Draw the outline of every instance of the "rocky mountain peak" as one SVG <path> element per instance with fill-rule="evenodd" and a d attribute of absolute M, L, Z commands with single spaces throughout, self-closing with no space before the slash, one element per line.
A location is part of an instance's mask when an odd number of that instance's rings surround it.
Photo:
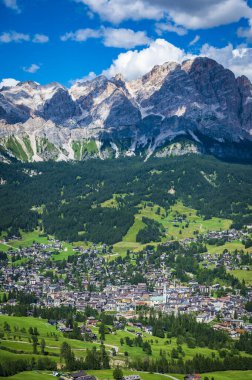
<path fill-rule="evenodd" d="M 178 63 L 174 62 L 167 62 L 161 65 L 155 65 L 151 71 L 143 76 L 142 78 L 142 82 L 144 83 L 150 80 L 154 80 L 157 79 L 157 76 L 162 76 L 162 78 L 163 78 L 169 74 L 169 72 L 173 71 L 180 66 Z"/>
<path fill-rule="evenodd" d="M 16 85 L 16 87 L 29 88 L 36 89 L 40 86 L 37 82 L 29 80 L 30 81 L 26 81 L 20 82 Z"/>
<path fill-rule="evenodd" d="M 119 155 L 115 140 L 124 146 L 122 140 L 126 139 L 130 156 L 140 148 L 148 146 L 147 155 L 153 154 L 157 148 L 180 136 L 188 136 L 198 144 L 205 146 L 206 140 L 215 152 L 218 143 L 218 153 L 228 144 L 252 143 L 252 85 L 248 78 L 243 76 L 236 79 L 234 74 L 215 61 L 204 56 L 187 60 L 182 63 L 170 62 L 155 66 L 141 78 L 127 82 L 121 73 L 112 78 L 101 75 L 92 80 L 76 82 L 69 90 L 56 82 L 41 86 L 31 81 L 23 82 L 14 87 L 3 88 L 0 92 L 0 137 L 15 133 L 19 136 L 24 134 L 33 135 L 32 146 L 36 146 L 34 140 L 43 134 L 52 143 L 65 148 L 59 155 L 65 159 L 73 158 L 72 141 L 84 139 L 94 139 L 100 147 L 104 139 L 110 141 L 112 147 Z M 232 153 L 238 148 L 232 149 Z"/>
<path fill-rule="evenodd" d="M 192 70 L 196 72 L 197 71 L 201 72 L 202 71 L 207 71 L 211 70 L 215 67 L 220 66 L 223 68 L 223 66 L 218 63 L 214 60 L 210 58 L 206 57 L 195 57 L 197 58 L 188 59 L 182 62 L 182 69 L 188 72 L 192 71 Z"/>

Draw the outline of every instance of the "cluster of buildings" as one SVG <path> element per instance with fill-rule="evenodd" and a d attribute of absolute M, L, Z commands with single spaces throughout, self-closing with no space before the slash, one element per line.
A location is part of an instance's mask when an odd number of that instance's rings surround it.
<path fill-rule="evenodd" d="M 128 272 L 132 262 L 113 263 L 106 260 L 106 255 L 102 255 L 95 245 L 91 248 L 75 247 L 76 254 L 73 259 L 65 261 L 55 261 L 55 255 L 63 249 L 61 242 L 52 239 L 48 244 L 35 243 L 30 247 L 20 249 L 17 254 L 22 258 L 16 266 L 14 260 L 18 251 L 9 251 L 8 254 L 11 260 L 1 262 L 0 279 L 0 291 L 10 295 L 19 292 L 36 295 L 37 306 L 48 307 L 71 306 L 82 312 L 88 306 L 99 311 L 115 311 L 129 319 L 133 316 L 139 306 L 153 307 L 159 310 L 176 315 L 180 313 L 194 313 L 197 317 L 198 322 L 208 323 L 216 319 L 225 322 L 216 324 L 216 328 L 226 329 L 234 338 L 243 331 L 250 331 L 251 326 L 246 325 L 236 326 L 226 323 L 227 320 L 240 320 L 245 316 L 250 316 L 244 307 L 245 303 L 252 300 L 252 290 L 246 297 L 242 296 L 238 290 L 224 297 L 217 298 L 212 296 L 221 286 L 219 283 L 210 285 L 201 284 L 193 279 L 182 285 L 174 276 L 172 268 L 164 268 L 165 254 L 160 256 L 160 266 L 146 264 L 145 258 L 138 259 L 137 265 L 143 269 L 146 282 L 130 283 Z M 228 268 L 239 263 L 239 252 L 235 257 L 227 252 L 220 255 L 202 254 L 202 265 L 224 265 Z M 237 237 L 236 231 L 227 231 L 226 235 L 233 239 Z M 15 305 L 16 299 L 8 299 L 7 304 Z M 150 251 L 146 256 L 150 257 L 154 253 Z M 106 247 L 102 247 L 102 251 L 106 251 Z"/>
<path fill-rule="evenodd" d="M 244 263 L 243 262 L 243 258 L 241 252 L 234 252 L 230 253 L 229 251 L 226 251 L 221 254 L 210 254 L 208 253 L 202 254 L 202 258 L 204 262 L 202 263 L 203 267 L 208 268 L 214 267 L 217 268 L 223 266 L 229 271 L 234 270 L 240 269 L 248 271 L 250 270 L 250 264 L 252 264 L 252 258 L 249 258 L 248 262 Z"/>

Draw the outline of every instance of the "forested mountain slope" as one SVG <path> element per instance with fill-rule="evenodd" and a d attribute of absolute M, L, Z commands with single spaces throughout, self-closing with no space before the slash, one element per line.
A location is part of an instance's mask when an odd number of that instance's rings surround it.
<path fill-rule="evenodd" d="M 23 164 L 18 162 L 11 165 L 5 164 L 0 164 L 0 227 L 1 231 L 9 231 L 9 234 L 18 234 L 18 229 L 27 230 L 32 230 L 38 226 L 47 233 L 54 234 L 58 239 L 73 241 L 86 240 L 111 244 L 121 241 L 134 222 L 134 217 L 139 209 L 139 205 L 147 206 L 151 204 L 161 207 L 168 216 L 171 206 L 180 201 L 196 210 L 204 218 L 216 217 L 231 219 L 234 227 L 241 227 L 252 223 L 251 207 L 252 203 L 252 168 L 248 165 L 226 163 L 208 156 L 200 156 L 190 155 L 181 157 L 174 157 L 162 159 L 152 158 L 146 162 L 139 158 L 126 158 L 115 160 L 91 160 L 84 162 L 61 163 L 51 162 Z"/>

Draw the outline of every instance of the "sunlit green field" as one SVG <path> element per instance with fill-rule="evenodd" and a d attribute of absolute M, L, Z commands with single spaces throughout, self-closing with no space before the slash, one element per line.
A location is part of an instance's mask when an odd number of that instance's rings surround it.
<path fill-rule="evenodd" d="M 201 374 L 203 380 L 205 376 L 210 379 L 214 378 L 214 380 L 252 380 L 252 371 L 225 371 L 221 372 L 217 372 Z M 153 374 L 134 371 L 123 371 L 124 375 L 136 374 L 140 375 L 142 380 L 161 380 L 168 379 L 170 376 L 179 380 L 183 380 L 185 375 L 177 374 L 171 374 L 167 376 L 160 374 Z M 97 377 L 98 380 L 102 380 L 113 379 L 113 370 L 107 370 L 105 371 L 88 371 L 89 374 L 92 374 Z"/>
<path fill-rule="evenodd" d="M 115 251 L 121 254 L 125 253 L 129 249 L 137 252 L 147 246 L 136 242 L 136 238 L 137 234 L 144 226 L 142 219 L 143 216 L 154 220 L 162 224 L 165 230 L 165 236 L 161 241 L 172 240 L 181 240 L 185 238 L 194 237 L 195 230 L 202 234 L 211 231 L 225 230 L 229 228 L 231 224 L 231 221 L 227 219 L 213 218 L 206 220 L 196 214 L 196 210 L 185 206 L 180 201 L 173 205 L 167 215 L 164 209 L 156 205 L 148 205 L 140 204 L 138 213 L 135 216 L 135 221 L 123 238 L 122 242 L 117 243 L 113 246 Z M 185 217 L 185 221 L 177 222 L 174 221 L 176 217 L 182 215 Z M 111 204 L 112 200 L 105 202 L 106 207 L 112 207 Z M 156 246 L 158 243 L 152 241 L 152 245 Z"/>
<path fill-rule="evenodd" d="M 249 286 L 251 286 L 252 284 L 252 270 L 249 271 L 245 270 L 238 270 L 240 269 L 231 271 L 229 272 L 232 274 L 240 280 L 244 280 L 246 285 Z"/>
<path fill-rule="evenodd" d="M 252 371 L 226 371 L 224 372 L 215 372 L 211 373 L 201 374 L 202 379 L 207 376 L 210 380 L 213 376 L 214 380 L 252 380 Z M 13 380 L 51 380 L 56 378 L 52 376 L 52 372 L 42 371 L 26 371 L 7 378 Z M 170 376 L 179 380 L 183 380 L 185 375 L 177 374 L 171 374 L 167 376 L 162 374 L 155 374 L 124 370 L 123 373 L 124 375 L 137 374 L 141 377 L 142 380 L 161 380 L 168 379 Z M 113 370 L 88 370 L 87 373 L 95 376 L 99 380 L 113 380 Z M 6 379 L 6 377 L 0 377 L 0 379 Z"/>
<path fill-rule="evenodd" d="M 203 380 L 205 376 L 209 378 L 210 380 L 213 376 L 214 380 L 252 380 L 252 371 L 225 371 L 221 372 L 215 372 L 203 374 L 202 375 Z"/>
<path fill-rule="evenodd" d="M 23 353 L 14 353 L 0 349 L 0 361 L 13 361 L 19 358 L 29 358 L 33 357 L 31 340 L 28 331 L 29 327 L 37 327 L 39 333 L 38 340 L 45 339 L 46 343 L 46 350 L 49 354 L 49 357 L 59 363 L 60 361 L 59 355 L 62 342 L 65 341 L 69 343 L 77 357 L 85 357 L 87 348 L 98 347 L 99 342 L 92 343 L 65 338 L 62 333 L 58 331 L 45 320 L 31 317 L 22 317 L 6 316 L 0 315 L 0 331 L 4 331 L 4 322 L 6 321 L 10 326 L 12 332 L 4 332 L 4 337 L 1 341 L 0 346 L 21 351 Z M 104 343 L 108 352 L 114 347 L 119 349 L 118 353 L 113 359 L 123 363 L 125 360 L 124 352 L 127 351 L 130 358 L 141 358 L 147 355 L 143 352 L 141 347 L 129 347 L 125 342 L 122 346 L 120 340 L 127 337 L 132 339 L 136 336 L 134 332 L 120 330 L 112 334 L 106 334 Z M 177 347 L 176 339 L 172 338 L 170 344 L 165 337 L 164 339 L 155 337 L 143 332 L 143 340 L 151 342 L 152 358 L 158 358 L 161 350 L 169 356 L 172 349 Z M 216 379 L 222 380 L 243 379 L 252 380 L 252 371 L 231 371 L 210 374 Z M 190 359 L 198 353 L 209 356 L 214 352 L 216 357 L 218 357 L 218 351 L 207 348 L 188 348 L 186 344 L 182 344 L 182 348 L 185 354 L 185 359 Z M 37 372 L 25 372 L 9 378 L 14 380 L 31 379 L 46 379 L 51 378 L 52 374 Z M 103 380 L 108 379 L 112 379 L 112 370 L 104 371 L 88 371 L 88 373 L 92 373 L 99 379 Z M 158 375 L 141 373 L 142 380 L 160 379 L 166 377 L 163 375 Z M 179 380 L 183 379 L 183 375 L 173 375 Z M 97 327 L 91 329 L 99 335 Z M 132 374 L 132 371 L 125 371 L 125 374 Z M 135 332 L 140 330 L 134 327 Z M 51 356 L 51 354 L 57 354 L 57 356 Z M 24 328 L 26 331 L 19 331 Z M 38 353 L 40 348 L 38 345 Z M 240 354 L 246 355 L 244 352 Z M 211 376 L 207 374 L 204 376 Z"/>
<path fill-rule="evenodd" d="M 123 374 L 126 375 L 131 375 L 136 374 L 140 376 L 142 380 L 163 380 L 168 379 L 168 377 L 164 375 L 160 374 L 146 373 L 142 372 L 134 371 L 123 370 Z M 88 374 L 94 375 L 98 380 L 107 380 L 114 379 L 113 376 L 113 370 L 103 370 L 101 371 L 88 371 Z M 180 380 L 181 380 L 185 377 L 182 375 L 170 375 Z"/>
<path fill-rule="evenodd" d="M 0 377 L 0 379 L 20 380 L 51 380 L 56 378 L 54 377 L 53 377 L 51 372 L 49 373 L 48 373 L 45 371 L 25 371 L 27 372 L 22 372 L 13 376 L 7 377 Z"/>
<path fill-rule="evenodd" d="M 86 349 L 93 347 L 94 343 L 97 347 L 97 343 L 84 342 L 79 340 L 69 339 L 63 336 L 62 332 L 58 331 L 55 326 L 51 326 L 46 320 L 38 318 L 28 317 L 22 317 L 6 316 L 0 315 L 0 332 L 4 331 L 4 322 L 6 321 L 10 326 L 12 332 L 4 332 L 5 335 L 1 341 L 0 345 L 9 348 L 22 351 L 26 354 L 32 354 L 32 345 L 28 331 L 29 327 L 36 327 L 39 333 L 38 340 L 45 339 L 46 345 L 45 350 L 51 353 L 60 354 L 60 347 L 63 341 L 68 342 L 73 349 L 77 357 L 85 356 Z M 7 351 L 0 351 L 6 354 L 11 354 Z M 20 330 L 25 328 L 25 332 Z M 0 355 L 0 361 L 2 356 Z M 39 352 L 39 345 L 38 350 Z"/>
<path fill-rule="evenodd" d="M 105 334 L 105 344 L 113 346 L 117 346 L 119 349 L 119 354 L 123 355 L 126 350 L 131 358 L 147 356 L 143 351 L 141 347 L 132 346 L 132 348 L 124 343 L 122 346 L 119 339 L 128 337 L 133 340 L 136 336 L 134 333 L 126 331 L 119 330 L 114 334 Z M 167 338 L 162 338 L 154 337 L 146 333 L 142 333 L 142 337 L 144 341 L 149 341 L 151 345 L 152 353 L 152 358 L 158 358 L 160 354 L 160 350 L 170 355 L 172 349 L 177 347 L 176 339 L 174 338 L 171 339 L 171 343 L 168 343 Z M 192 359 L 195 355 L 200 353 L 206 356 L 210 356 L 214 352 L 217 358 L 219 353 L 215 350 L 212 350 L 206 347 L 202 348 L 197 347 L 192 349 L 193 348 L 188 348 L 187 344 L 182 344 L 182 348 L 185 354 L 185 359 Z M 93 328 L 92 331 L 98 335 L 98 328 Z M 141 330 L 135 329 L 137 331 Z"/>
<path fill-rule="evenodd" d="M 4 331 L 4 322 L 7 321 L 11 328 L 11 332 L 4 332 L 4 337 L 1 341 L 0 345 L 9 348 L 21 351 L 27 354 L 32 354 L 32 345 L 29 333 L 28 332 L 29 327 L 37 327 L 39 334 L 38 338 L 39 342 L 44 337 L 46 344 L 46 351 L 59 355 L 62 342 L 65 341 L 69 343 L 74 351 L 76 356 L 79 357 L 85 356 L 87 348 L 91 348 L 99 345 L 99 341 L 91 343 L 67 338 L 59 331 L 55 327 L 50 325 L 46 320 L 30 317 L 25 317 L 3 316 L 0 316 L 0 332 Z M 130 358 L 133 358 L 147 356 L 143 351 L 141 347 L 129 347 L 125 342 L 122 346 L 119 339 L 128 337 L 132 339 L 136 337 L 136 336 L 133 332 L 119 330 L 111 334 L 106 334 L 104 344 L 109 351 L 115 346 L 118 350 L 118 354 L 121 360 L 125 361 L 124 352 L 127 351 Z M 161 350 L 170 355 L 172 349 L 177 347 L 176 340 L 175 338 L 171 339 L 171 344 L 164 338 L 153 337 L 147 333 L 143 333 L 143 337 L 144 341 L 149 341 L 151 344 L 153 358 L 158 358 Z M 186 344 L 182 344 L 182 348 L 185 353 L 185 358 L 191 359 L 195 354 L 200 353 L 209 356 L 214 352 L 217 358 L 219 352 L 205 348 L 188 348 Z M 98 327 L 96 327 L 91 329 L 99 336 Z M 24 327 L 26 331 L 21 331 Z M 8 354 L 10 352 L 4 351 Z"/>
<path fill-rule="evenodd" d="M 138 212 L 135 216 L 134 224 L 130 227 L 127 233 L 120 242 L 114 244 L 114 254 L 118 254 L 124 256 L 128 250 L 137 252 L 144 248 L 147 244 L 142 244 L 136 241 L 137 234 L 145 225 L 142 220 L 142 217 L 147 217 L 156 221 L 163 225 L 165 231 L 165 235 L 161 241 L 174 240 L 180 240 L 194 236 L 195 231 L 202 233 L 213 230 L 225 230 L 230 227 L 231 221 L 227 219 L 213 218 L 206 220 L 196 214 L 196 210 L 185 206 L 180 202 L 172 206 L 170 211 L 166 214 L 165 210 L 157 205 L 148 205 L 141 203 L 138 208 Z M 40 231 L 36 230 L 32 232 L 22 232 L 22 239 L 18 240 L 10 241 L 6 244 L 0 243 L 0 249 L 6 252 L 10 249 L 16 249 L 31 246 L 34 241 L 40 243 L 49 244 L 47 236 L 42 236 Z M 89 242 L 80 242 L 72 243 L 62 242 L 62 250 L 57 254 L 52 255 L 52 260 L 60 260 L 67 259 L 67 257 L 76 253 L 72 248 L 81 245 L 87 247 L 93 244 Z M 221 253 L 225 249 L 231 250 L 240 249 L 245 249 L 241 242 L 236 241 L 220 246 L 207 246 L 209 253 Z M 102 207 L 117 207 L 117 202 L 115 197 L 102 203 Z M 177 215 L 183 215 L 187 220 L 180 222 L 173 221 Z M 151 242 L 150 244 L 156 246 L 161 242 Z M 18 261 L 14 264 L 19 266 L 22 262 Z M 245 251 L 252 252 L 252 247 Z"/>
<path fill-rule="evenodd" d="M 235 251 L 236 249 L 238 250 L 242 250 L 245 252 L 252 252 L 252 247 L 245 249 L 244 244 L 243 246 L 242 242 L 236 240 L 236 241 L 231 242 L 227 242 L 223 245 L 219 246 L 214 245 L 207 245 L 207 249 L 209 253 L 214 253 L 218 254 L 223 253 L 224 250 L 226 249 L 231 252 Z"/>

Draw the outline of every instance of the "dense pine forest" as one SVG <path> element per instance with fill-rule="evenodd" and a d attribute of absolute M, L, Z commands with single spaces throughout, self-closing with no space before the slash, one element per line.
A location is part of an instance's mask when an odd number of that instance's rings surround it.
<path fill-rule="evenodd" d="M 151 202 L 165 209 L 168 214 L 169 209 L 177 200 L 181 200 L 184 204 L 197 210 L 198 214 L 207 219 L 214 216 L 231 219 L 235 228 L 239 228 L 252 223 L 252 216 L 250 210 L 252 199 L 251 187 L 252 183 L 252 166 L 223 162 L 208 156 L 189 156 L 160 159 L 151 159 L 145 162 L 140 158 L 133 158 L 113 160 L 93 160 L 68 163 L 62 162 L 24 163 L 0 164 L 0 177 L 3 183 L 0 187 L 0 231 L 9 231 L 9 235 L 18 235 L 20 228 L 25 231 L 30 231 L 39 226 L 44 233 L 53 234 L 58 238 L 73 241 L 86 240 L 111 244 L 120 241 L 133 223 L 137 206 L 142 202 Z M 162 230 L 157 224 L 151 226 L 146 219 L 146 228 L 139 232 L 138 240 L 146 242 L 146 235 L 151 234 L 153 240 L 162 234 Z M 116 201 L 115 207 L 102 207 L 102 203 L 114 197 Z"/>

